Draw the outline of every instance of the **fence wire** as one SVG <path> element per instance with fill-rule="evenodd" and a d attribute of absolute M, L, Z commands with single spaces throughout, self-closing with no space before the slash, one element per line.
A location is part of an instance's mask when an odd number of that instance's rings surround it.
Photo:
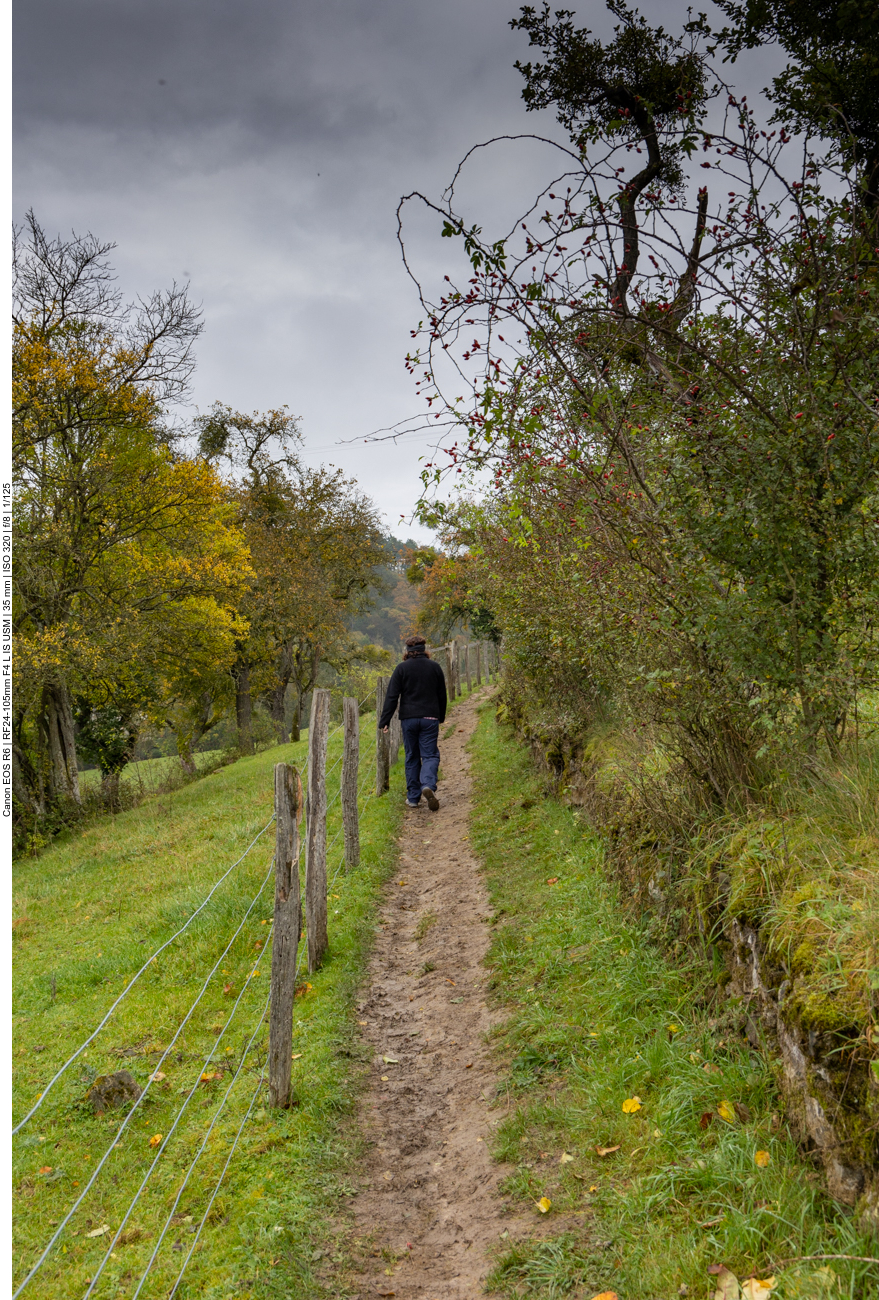
<path fill-rule="evenodd" d="M 12 1300 L 17 1299 L 39 1271 L 94 1184 L 150 1090 L 161 1068 L 204 996 L 212 980 L 262 896 L 274 870 L 274 860 L 239 925 L 202 984 L 200 990 L 151 1073 L 146 1085 L 122 1122 L 80 1194 L 59 1224 L 40 1256 L 13 1294 Z M 92 1296 L 127 1222 L 169 1148 L 170 1142 L 229 1028 L 267 950 L 273 934 L 273 921 L 265 945 L 255 960 L 252 969 L 207 1057 L 134 1195 L 102 1259 L 90 1279 L 82 1300 Z M 274 813 L 237 860 L 224 872 L 186 922 L 147 958 L 92 1033 L 56 1072 L 25 1116 L 12 1130 L 13 1136 L 20 1131 L 42 1105 L 51 1089 L 105 1027 L 115 1010 L 161 953 L 188 929 L 232 871 L 240 865 L 275 821 Z M 220 1103 L 189 1166 L 132 1298 L 137 1300 L 159 1254 L 180 1199 L 246 1065 L 254 1042 L 262 1030 L 271 999 L 270 988 L 254 1029 Z M 266 1068 L 264 1063 L 248 1108 L 238 1128 L 191 1245 L 168 1295 L 168 1300 L 175 1295 L 204 1228 L 263 1084 Z M 376 772 L 377 760 L 374 754 L 357 793 L 358 820 L 377 793 L 371 790 L 364 801 L 363 794 Z M 342 823 L 327 848 L 328 856 L 345 830 Z M 293 978 L 298 978 L 306 947 L 300 948 Z M 344 849 L 330 885 L 331 889 L 345 864 Z M 327 813 L 341 797 L 341 776 L 338 790 L 327 806 Z M 308 772 L 310 753 L 299 772 L 304 782 Z M 324 774 L 330 776 L 344 759 L 342 754 Z M 344 729 L 344 722 L 328 734 L 328 742 Z M 371 691 L 358 704 L 358 709 L 374 697 Z M 357 767 L 363 769 L 362 750 Z"/>
<path fill-rule="evenodd" d="M 205 908 L 213 895 L 222 883 L 245 858 L 273 823 L 274 812 L 272 816 L 241 856 L 231 865 L 215 884 L 199 906 L 182 926 L 153 952 L 129 982 L 92 1033 L 58 1070 L 40 1094 L 35 1104 L 12 1130 L 12 1136 L 16 1135 L 25 1125 L 42 1105 L 50 1091 L 65 1072 L 91 1043 L 108 1022 L 113 1013 L 153 962 L 172 942 L 187 930 L 194 920 Z"/>
<path fill-rule="evenodd" d="M 158 1072 L 202 999 L 212 979 L 260 898 L 274 869 L 273 865 L 267 873 L 257 894 L 248 908 L 243 919 L 205 980 L 198 995 L 178 1027 L 174 1035 L 151 1074 L 146 1085 L 119 1127 L 115 1136 L 76 1201 L 61 1221 L 40 1257 L 14 1293 L 13 1300 L 23 1291 L 42 1266 L 72 1217 L 92 1187 L 116 1145 L 147 1096 Z"/>
<path fill-rule="evenodd" d="M 268 941 L 273 935 L 273 922 L 265 945 L 257 957 L 250 976 L 240 992 L 223 1028 L 206 1058 L 203 1066 L 155 1157 L 132 1200 L 82 1300 L 92 1295 L 102 1272 L 151 1176 L 168 1147 L 169 1142 L 191 1100 L 196 1093 L 202 1076 L 207 1070 L 246 992 L 269 946 Z M 184 1178 L 144 1273 L 134 1294 L 138 1295 L 160 1248 L 189 1178 L 223 1109 L 245 1063 L 254 1039 L 264 1020 L 265 1008 L 260 1013 L 256 1029 L 243 1052 L 238 1066 L 219 1107 L 213 1117 L 204 1139 Z"/>

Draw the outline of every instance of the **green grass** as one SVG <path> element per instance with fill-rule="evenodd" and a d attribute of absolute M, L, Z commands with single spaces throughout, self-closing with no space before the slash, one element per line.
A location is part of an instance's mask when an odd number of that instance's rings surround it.
<path fill-rule="evenodd" d="M 100 1176 L 25 1296 L 64 1300 L 83 1294 L 113 1235 L 91 1238 L 87 1234 L 107 1223 L 114 1232 L 154 1156 L 149 1139 L 162 1133 L 161 1158 L 95 1290 L 98 1296 L 131 1296 L 213 1116 L 218 1122 L 176 1206 L 174 1220 L 142 1295 L 167 1297 L 250 1106 L 256 1099 L 177 1295 L 205 1300 L 250 1296 L 312 1299 L 323 1293 L 322 1271 L 340 1257 L 332 1219 L 352 1190 L 358 1138 L 350 1118 L 363 1068 L 351 1006 L 373 935 L 374 912 L 382 883 L 394 866 L 403 787 L 402 762 L 393 768 L 391 797 L 369 800 L 362 815 L 362 866 L 335 879 L 329 905 L 330 955 L 323 969 L 303 984 L 294 1012 L 294 1086 L 299 1105 L 289 1112 L 267 1112 L 259 1082 L 268 1043 L 263 1014 L 268 988 L 273 887 L 271 878 L 175 1046 Z M 147 798 L 137 807 L 63 835 L 44 854 L 18 863 L 15 874 L 14 1115 L 21 1117 L 68 1055 L 85 1039 L 146 958 L 179 927 L 272 815 L 272 765 L 279 760 L 304 762 L 305 743 L 273 749 L 225 767 L 173 793 Z M 271 870 L 272 829 L 225 882 L 187 932 L 165 949 L 123 1002 L 97 1040 L 66 1073 L 13 1144 L 15 1284 L 24 1277 L 112 1141 L 125 1111 L 95 1116 L 83 1097 L 96 1076 L 127 1068 L 143 1088 L 205 979 Z M 363 725 L 364 776 L 372 757 L 370 726 Z M 196 1090 L 173 1136 L 170 1127 L 193 1085 Z M 338 801 L 328 815 L 331 842 L 339 825 Z M 329 765 L 340 756 L 340 737 L 330 741 Z M 221 1112 L 221 1101 L 241 1061 L 243 1065 Z M 341 840 L 330 854 L 331 874 L 340 858 Z M 339 778 L 338 766 L 328 779 L 331 798 Z"/>
<path fill-rule="evenodd" d="M 175 754 L 156 758 L 140 760 L 127 764 L 120 776 L 120 790 L 129 789 L 135 796 L 153 793 L 169 779 L 186 779 L 179 759 Z M 101 784 L 101 773 L 96 767 L 79 772 L 80 786 L 83 792 L 97 790 Z M 217 765 L 223 756 L 219 750 L 194 753 L 193 758 L 198 770 Z"/>
<path fill-rule="evenodd" d="M 711 981 L 708 962 L 684 948 L 664 953 L 653 940 L 646 920 L 624 909 L 616 884 L 604 872 L 602 844 L 572 812 L 548 796 L 525 751 L 486 709 L 472 744 L 476 790 L 472 830 L 474 846 L 484 863 L 496 917 L 489 964 L 494 995 L 507 1016 L 495 1039 L 507 1067 L 500 1097 L 510 1109 L 497 1131 L 495 1155 L 510 1165 L 505 1192 L 540 1219 L 535 1202 L 546 1195 L 561 1222 L 557 1236 L 500 1248 L 489 1286 L 510 1297 L 549 1297 L 614 1290 L 625 1300 L 711 1295 L 709 1265 L 724 1263 L 741 1278 L 777 1276 L 776 1300 L 875 1295 L 879 1277 L 875 1264 L 802 1258 L 824 1254 L 876 1256 L 875 1242 L 859 1235 L 848 1211 L 831 1201 L 788 1135 L 769 1060 L 750 1049 L 738 1031 L 737 1014 Z M 624 1114 L 623 1101 L 638 1098 L 641 1107 Z M 765 1168 L 755 1162 L 757 1151 L 769 1153 Z M 602 1158 L 596 1148 L 620 1148 Z"/>

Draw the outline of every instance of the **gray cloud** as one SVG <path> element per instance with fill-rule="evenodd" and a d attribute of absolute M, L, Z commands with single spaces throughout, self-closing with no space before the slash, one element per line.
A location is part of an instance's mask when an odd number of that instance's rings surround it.
<path fill-rule="evenodd" d="M 394 212 L 400 194 L 418 188 L 438 195 L 469 145 L 496 134 L 538 130 L 561 138 L 550 114 L 526 115 L 513 60 L 524 55 L 525 41 L 507 27 L 518 6 L 509 0 L 287 0 L 65 0 L 29 0 L 15 10 L 15 209 L 20 214 L 31 205 L 49 231 L 90 230 L 118 242 L 116 261 L 123 287 L 130 295 L 187 278 L 206 315 L 192 400 L 203 410 L 217 398 L 246 410 L 285 404 L 299 414 L 314 460 L 329 459 L 357 477 L 396 530 L 418 495 L 418 457 L 427 440 L 410 439 L 400 446 L 324 448 L 394 422 L 419 410 L 403 361 L 420 308 L 396 246 Z M 501 224 L 538 180 L 550 179 L 554 163 L 530 146 L 503 146 L 471 167 L 461 193 L 475 212 Z M 435 221 L 413 220 L 413 254 L 429 276 L 440 278 L 452 254 Z M 592 2 L 578 16 L 601 33 L 611 30 L 603 5 Z M 650 17 L 684 15 L 684 4 L 649 5 Z"/>

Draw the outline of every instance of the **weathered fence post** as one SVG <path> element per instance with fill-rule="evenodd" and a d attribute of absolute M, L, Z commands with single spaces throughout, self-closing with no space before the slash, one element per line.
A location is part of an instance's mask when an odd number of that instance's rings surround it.
<path fill-rule="evenodd" d="M 446 685 L 447 696 L 449 701 L 453 698 L 452 693 L 452 686 L 450 678 L 448 648 L 447 646 L 435 647 L 434 656 L 439 664 L 443 671 Z"/>
<path fill-rule="evenodd" d="M 450 699 L 453 700 L 457 697 L 458 691 L 456 642 L 450 641 L 447 648 L 449 689 Z"/>
<path fill-rule="evenodd" d="M 330 702 L 330 692 L 324 689 L 315 689 L 312 698 L 308 740 L 309 750 L 306 841 L 305 905 L 309 973 L 314 972 L 320 965 L 328 946 L 327 925 L 326 818 L 326 763 Z"/>
<path fill-rule="evenodd" d="M 469 694 L 472 690 L 471 669 L 470 661 L 471 655 L 471 645 L 468 641 L 464 651 L 465 659 L 465 670 L 467 690 Z"/>
<path fill-rule="evenodd" d="M 391 720 L 389 731 L 389 764 L 396 764 L 399 760 L 399 752 L 400 748 L 403 743 L 403 737 L 401 721 L 399 717 L 399 703 Z"/>
<path fill-rule="evenodd" d="M 299 850 L 298 822 L 301 816 L 301 783 L 295 767 L 280 762 L 274 769 L 274 794 L 276 819 L 275 892 L 271 977 L 269 1048 L 269 1105 L 274 1107 L 288 1108 L 291 1098 L 292 1013 L 295 995 L 296 960 L 301 921 L 298 856 Z"/>
<path fill-rule="evenodd" d="M 384 704 L 387 686 L 387 679 L 379 677 L 376 683 L 376 793 L 379 797 L 389 789 L 389 738 L 381 729 L 379 724 Z"/>
<path fill-rule="evenodd" d="M 350 697 L 343 697 L 343 755 L 341 779 L 341 797 L 346 868 L 350 870 L 358 867 L 360 851 L 359 842 L 358 795 L 359 761 L 359 708 L 357 700 Z"/>
<path fill-rule="evenodd" d="M 481 686 L 482 682 L 481 657 L 482 653 L 482 642 L 475 642 L 476 654 L 476 683 L 477 687 Z"/>

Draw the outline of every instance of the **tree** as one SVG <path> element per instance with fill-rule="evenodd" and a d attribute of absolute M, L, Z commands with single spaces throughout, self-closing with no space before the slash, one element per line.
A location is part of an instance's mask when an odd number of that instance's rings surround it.
<path fill-rule="evenodd" d="M 435 204 L 446 237 L 461 239 L 473 270 L 467 285 L 447 284 L 438 300 L 424 299 L 423 346 L 408 359 L 430 404 L 443 403 L 457 439 L 447 447 L 450 471 L 492 475 L 487 516 L 495 532 L 480 579 L 500 600 L 494 567 L 505 554 L 504 629 L 520 628 L 530 607 L 526 657 L 534 673 L 534 646 L 558 644 L 561 655 L 590 639 L 590 695 L 605 699 L 611 681 L 623 705 L 674 731 L 694 774 L 722 800 L 754 779 L 754 760 L 771 728 L 786 728 L 799 713 L 800 734 L 811 753 L 822 735 L 833 750 L 857 692 L 875 680 L 874 635 L 879 567 L 875 515 L 879 438 L 877 422 L 874 245 L 846 152 L 831 140 L 822 151 L 761 127 L 746 104 L 725 87 L 725 120 L 710 132 L 704 123 L 709 99 L 721 86 L 694 29 L 673 40 L 615 2 L 620 24 L 607 48 L 572 26 L 570 13 L 526 8 L 517 23 L 544 52 L 544 63 L 522 65 L 528 108 L 553 107 L 572 135 L 572 149 L 553 144 L 565 166 L 509 238 L 491 242 L 449 206 Z M 460 410 L 461 379 L 472 387 L 470 410 Z M 438 484 L 446 470 L 432 463 L 425 481 Z M 574 581 L 586 582 L 587 611 Z"/>
<path fill-rule="evenodd" d="M 778 108 L 774 119 L 792 131 L 819 132 L 823 137 L 840 142 L 858 171 L 869 203 L 875 207 L 879 201 L 879 100 L 875 91 L 879 78 L 879 4 L 872 0 L 747 0 L 718 0 L 719 7 L 732 24 L 716 34 L 731 59 L 736 60 L 744 50 L 756 48 L 768 41 L 777 40 L 792 60 L 775 79 L 767 92 Z"/>
<path fill-rule="evenodd" d="M 289 686 L 294 690 L 293 735 L 298 740 L 302 700 L 315 684 L 322 664 L 345 664 L 351 653 L 349 618 L 367 605 L 376 567 L 385 556 L 374 505 L 339 470 L 305 468 L 295 450 L 301 436 L 295 419 L 282 410 L 248 416 L 218 404 L 198 422 L 200 448 L 206 455 L 227 459 L 236 476 L 230 492 L 251 552 L 254 575 L 240 607 L 250 630 L 239 643 L 234 669 L 239 744 L 243 752 L 252 752 L 251 718 L 253 697 L 266 699 L 280 743 L 288 738 L 285 703 Z"/>
<path fill-rule="evenodd" d="M 110 249 L 90 236 L 49 242 L 31 214 L 24 234 L 16 231 L 13 366 L 13 453 L 16 574 L 14 607 L 19 679 L 14 730 L 15 795 L 20 807 L 34 820 L 80 799 L 76 759 L 74 699 L 103 732 L 110 716 L 124 717 L 123 731 L 154 691 L 136 660 L 155 650 L 183 612 L 193 607 L 223 635 L 234 622 L 228 602 L 247 574 L 246 552 L 219 479 L 209 465 L 178 453 L 161 404 L 182 393 L 192 368 L 191 345 L 199 330 L 198 315 L 178 289 L 126 308 L 120 304 L 105 257 Z"/>
<path fill-rule="evenodd" d="M 417 621 L 419 629 L 443 639 L 448 638 L 457 625 L 468 627 L 481 639 L 499 640 L 499 632 L 485 600 L 480 573 L 466 544 L 473 541 L 472 531 L 463 526 L 465 511 L 457 516 L 459 526 L 455 529 L 446 528 L 444 540 L 450 547 L 451 553 L 443 554 L 433 547 L 421 547 L 414 554 L 406 576 L 421 587 Z"/>

